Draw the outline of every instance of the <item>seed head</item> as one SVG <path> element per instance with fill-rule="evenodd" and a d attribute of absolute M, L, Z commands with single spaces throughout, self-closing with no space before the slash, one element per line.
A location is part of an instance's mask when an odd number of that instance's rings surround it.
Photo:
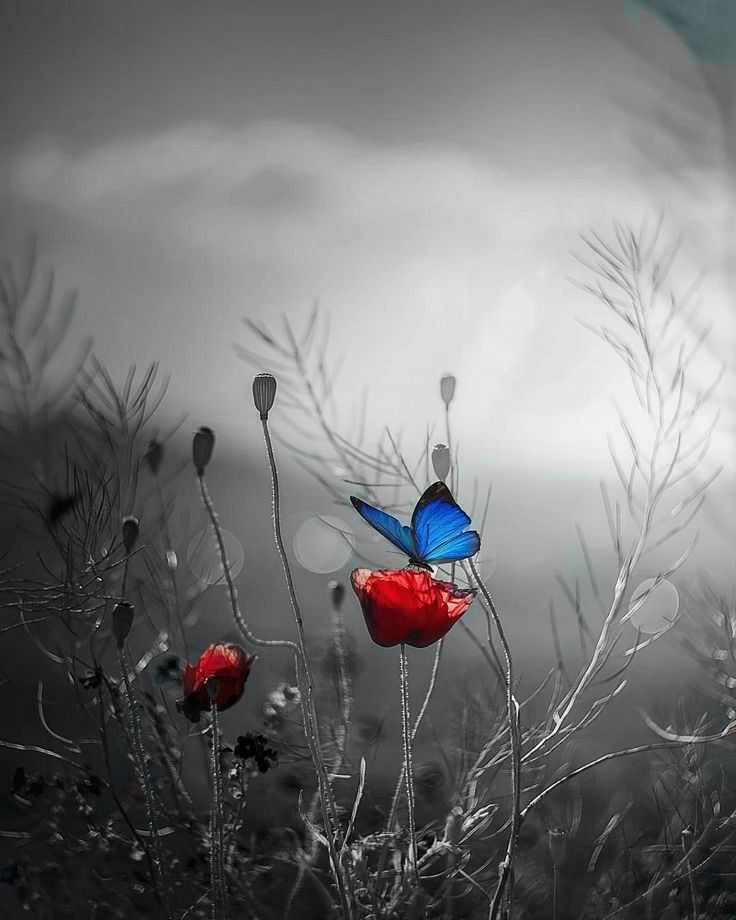
<path fill-rule="evenodd" d="M 344 584 L 336 580 L 331 580 L 328 584 L 331 602 L 334 609 L 340 611 L 344 599 L 346 590 Z"/>
<path fill-rule="evenodd" d="M 444 375 L 440 381 L 440 389 L 441 397 L 445 404 L 448 408 L 454 397 L 456 382 L 456 378 L 452 375 Z"/>
<path fill-rule="evenodd" d="M 277 387 L 277 382 L 274 376 L 267 373 L 255 375 L 253 380 L 252 389 L 254 402 L 256 409 L 260 412 L 260 417 L 263 421 L 268 418 L 268 414 L 274 403 Z"/>
<path fill-rule="evenodd" d="M 436 444 L 432 451 L 431 457 L 433 468 L 438 480 L 445 482 L 450 472 L 451 460 L 449 448 L 443 444 Z"/>
<path fill-rule="evenodd" d="M 140 529 L 138 519 L 134 516 L 130 515 L 123 518 L 122 525 L 122 538 L 124 547 L 127 553 L 130 553 L 138 540 Z"/>
<path fill-rule="evenodd" d="M 131 630 L 134 618 L 134 606 L 130 603 L 126 601 L 120 601 L 115 605 L 112 616 L 113 622 L 113 633 L 117 642 L 118 648 L 122 648 Z"/>
<path fill-rule="evenodd" d="M 215 440 L 215 433 L 210 427 L 200 427 L 194 435 L 193 441 L 192 452 L 193 460 L 195 468 L 199 477 L 204 476 L 204 469 L 211 459 L 214 448 Z"/>
<path fill-rule="evenodd" d="M 144 459 L 153 475 L 157 474 L 163 461 L 164 447 L 163 443 L 156 438 L 154 438 L 149 441 Z"/>
<path fill-rule="evenodd" d="M 559 868 L 564 860 L 567 850 L 567 833 L 563 828 L 557 827 L 548 831 L 548 844 L 553 866 L 555 868 Z"/>

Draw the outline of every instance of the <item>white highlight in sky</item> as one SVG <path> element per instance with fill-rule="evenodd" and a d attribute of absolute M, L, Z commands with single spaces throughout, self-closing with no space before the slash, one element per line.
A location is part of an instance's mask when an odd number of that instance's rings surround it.
<path fill-rule="evenodd" d="M 323 515 L 308 518 L 299 525 L 293 539 L 294 554 L 302 567 L 316 574 L 326 574 L 335 572 L 346 566 L 352 555 L 353 531 L 345 521 L 334 516 Z"/>

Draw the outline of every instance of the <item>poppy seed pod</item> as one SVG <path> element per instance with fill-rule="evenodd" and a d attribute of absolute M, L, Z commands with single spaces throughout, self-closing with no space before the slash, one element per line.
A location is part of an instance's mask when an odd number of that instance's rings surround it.
<path fill-rule="evenodd" d="M 124 547 L 127 553 L 130 553 L 138 540 L 140 529 L 138 520 L 135 516 L 129 515 L 124 518 L 122 522 L 122 538 Z"/>
<path fill-rule="evenodd" d="M 267 373 L 255 375 L 253 380 L 252 389 L 254 402 L 256 409 L 260 412 L 260 417 L 263 421 L 268 418 L 268 414 L 274 404 L 277 386 L 277 382 L 274 376 Z"/>
<path fill-rule="evenodd" d="M 214 431 L 208 427 L 200 427 L 194 435 L 192 449 L 193 462 L 198 476 L 203 476 L 205 467 L 209 463 L 214 449 L 215 437 Z"/>
<path fill-rule="evenodd" d="M 163 459 L 164 447 L 163 443 L 156 438 L 152 438 L 148 444 L 144 458 L 150 470 L 154 475 L 157 474 L 161 466 Z"/>
<path fill-rule="evenodd" d="M 452 375 L 444 375 L 440 381 L 440 389 L 441 397 L 448 408 L 454 397 L 456 382 L 456 378 Z"/>
<path fill-rule="evenodd" d="M 345 596 L 345 586 L 340 582 L 336 580 L 331 580 L 328 584 L 328 588 L 330 593 L 330 597 L 332 605 L 335 610 L 340 610 Z"/>
<path fill-rule="evenodd" d="M 432 451 L 431 457 L 433 468 L 438 480 L 445 481 L 449 475 L 451 463 L 450 449 L 444 444 L 436 444 Z"/>
<path fill-rule="evenodd" d="M 564 829 L 557 827 L 548 831 L 548 844 L 553 867 L 556 869 L 560 867 L 565 858 L 567 850 L 567 834 Z"/>
<path fill-rule="evenodd" d="M 131 630 L 134 618 L 134 606 L 130 603 L 126 601 L 121 601 L 115 605 L 112 616 L 113 624 L 113 633 L 119 648 L 123 648 L 122 647 Z"/>

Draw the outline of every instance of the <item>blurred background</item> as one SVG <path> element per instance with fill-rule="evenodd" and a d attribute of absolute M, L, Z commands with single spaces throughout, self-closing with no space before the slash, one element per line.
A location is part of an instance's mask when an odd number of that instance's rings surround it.
<path fill-rule="evenodd" d="M 583 530 L 602 587 L 610 592 L 616 571 L 599 483 L 615 481 L 607 437 L 618 429 L 616 408 L 637 411 L 625 369 L 610 347 L 586 328 L 605 319 L 602 305 L 570 281 L 591 279 L 574 255 L 583 251 L 580 233 L 662 223 L 663 240 L 683 239 L 675 270 L 684 288 L 701 276 L 693 329 L 713 328 L 701 355 L 703 379 L 725 367 L 714 401 L 722 411 L 710 452 L 710 470 L 724 466 L 700 517 L 701 540 L 653 620 L 692 602 L 702 573 L 726 585 L 734 574 L 734 410 L 733 406 L 736 22 L 728 3 L 602 0 L 486 2 L 224 2 L 4 2 L 0 6 L 0 255 L 22 265 L 32 233 L 37 234 L 40 274 L 53 269 L 58 291 L 76 290 L 76 309 L 51 376 L 64 376 L 86 335 L 115 381 L 155 360 L 170 384 L 156 422 L 168 443 L 179 565 L 205 585 L 215 564 L 189 457 L 191 431 L 203 424 L 216 429 L 218 447 L 207 476 L 238 570 L 240 595 L 255 632 L 289 636 L 293 625 L 270 531 L 270 487 L 250 384 L 252 372 L 234 346 L 265 352 L 245 318 L 283 334 L 283 314 L 296 330 L 305 330 L 315 302 L 331 327 L 326 353 L 337 375 L 329 404 L 339 431 L 352 426 L 365 395 L 365 439 L 372 444 L 388 425 L 414 460 L 430 442 L 445 440 L 439 378 L 448 373 L 458 378 L 451 418 L 463 476 L 458 499 L 469 508 L 476 477 L 480 494 L 494 487 L 480 559 L 509 628 L 520 671 L 530 685 L 554 663 L 547 605 L 556 598 L 562 643 L 574 666 L 580 634 L 560 583 L 588 577 L 575 526 Z M 328 580 L 347 580 L 361 553 L 377 566 L 395 563 L 348 507 L 340 504 L 279 444 L 286 536 L 313 641 L 329 643 Z M 371 646 L 352 594 L 343 611 L 360 662 L 356 717 L 386 723 L 392 757 L 398 744 L 395 654 Z M 632 700 L 663 698 L 692 679 L 689 657 L 669 637 L 651 650 L 606 737 L 635 738 Z M 49 667 L 37 649 L 12 634 L 13 659 L 4 662 L 5 693 L 14 707 L 2 730 L 7 740 L 29 742 L 36 737 L 36 669 Z M 289 662 L 263 653 L 249 683 L 248 706 L 223 718 L 233 731 L 258 722 L 260 701 L 289 671 Z M 458 629 L 449 638 L 436 710 L 462 693 L 477 651 Z M 191 628 L 191 648 L 234 636 L 223 587 L 217 584 L 206 595 L 206 611 Z M 321 451 L 318 432 L 291 432 L 276 403 L 272 424 L 281 438 Z M 33 543 L 8 516 L 2 530 L 9 550 L 22 555 Z M 417 688 L 425 684 L 432 656 L 411 652 Z M 467 624 L 482 637 L 486 622 L 472 609 Z M 354 489 L 330 471 L 345 497 Z M 437 756 L 430 733 L 422 756 Z M 145 534 L 146 509 L 133 507 Z M 9 446 L 30 462 L 23 443 Z"/>

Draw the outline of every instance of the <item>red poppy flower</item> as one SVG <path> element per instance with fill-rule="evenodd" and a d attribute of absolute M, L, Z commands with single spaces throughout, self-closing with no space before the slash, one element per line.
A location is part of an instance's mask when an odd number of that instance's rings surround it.
<path fill-rule="evenodd" d="M 415 647 L 427 647 L 442 638 L 471 605 L 476 593 L 474 589 L 461 589 L 452 583 L 436 580 L 428 572 L 411 568 L 373 571 L 359 568 L 351 573 L 351 583 L 360 602 L 368 630 L 374 642 L 387 648 L 404 642 Z"/>
<path fill-rule="evenodd" d="M 183 674 L 183 684 L 185 696 L 176 703 L 178 710 L 193 722 L 197 722 L 202 712 L 209 711 L 211 706 L 207 683 L 212 678 L 219 678 L 215 696 L 215 705 L 219 712 L 235 704 L 241 698 L 248 675 L 256 656 L 249 656 L 241 646 L 231 643 L 218 643 L 209 646 L 202 654 L 196 664 L 187 664 Z"/>

